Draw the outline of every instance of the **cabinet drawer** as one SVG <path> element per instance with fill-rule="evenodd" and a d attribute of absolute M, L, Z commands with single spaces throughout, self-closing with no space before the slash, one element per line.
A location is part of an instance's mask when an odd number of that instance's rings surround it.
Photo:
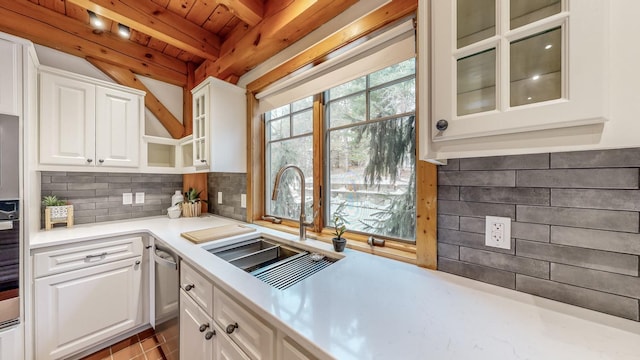
<path fill-rule="evenodd" d="M 111 238 L 102 242 L 85 245 L 73 245 L 55 250 L 41 252 L 34 254 L 34 276 L 37 278 L 50 275 L 89 267 L 97 265 L 143 255 L 143 249 L 142 237 L 134 236 L 133 237 Z"/>
<path fill-rule="evenodd" d="M 212 283 L 184 262 L 181 262 L 180 286 L 210 317 L 213 313 L 213 300 L 212 296 L 213 291 L 213 287 Z"/>
<path fill-rule="evenodd" d="M 216 335 L 217 339 L 217 343 L 214 350 L 214 359 L 219 360 L 250 360 L 250 358 L 232 341 L 220 327 L 216 325 L 215 328 L 218 335 Z"/>
<path fill-rule="evenodd" d="M 216 287 L 213 294 L 214 300 L 214 309 L 213 318 L 239 347 L 253 360 L 273 360 L 274 334 L 273 330 L 259 319 L 251 314 L 227 295 Z"/>
<path fill-rule="evenodd" d="M 282 360 L 310 360 L 314 358 L 309 355 L 307 355 L 305 351 L 301 350 L 299 346 L 289 339 L 282 339 Z"/>

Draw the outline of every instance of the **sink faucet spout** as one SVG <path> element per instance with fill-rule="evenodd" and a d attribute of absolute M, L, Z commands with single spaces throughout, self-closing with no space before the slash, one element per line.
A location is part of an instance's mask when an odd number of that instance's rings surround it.
<path fill-rule="evenodd" d="M 298 239 L 302 241 L 306 239 L 306 226 L 312 226 L 314 222 L 306 223 L 305 204 L 305 186 L 306 186 L 304 173 L 299 167 L 292 164 L 288 164 L 279 169 L 275 177 L 274 186 L 272 194 L 272 200 L 277 200 L 279 193 L 279 186 L 281 178 L 286 171 L 290 169 L 294 170 L 300 178 L 301 186 L 301 195 L 300 193 L 301 200 L 300 207 L 299 230 L 300 230 Z"/>

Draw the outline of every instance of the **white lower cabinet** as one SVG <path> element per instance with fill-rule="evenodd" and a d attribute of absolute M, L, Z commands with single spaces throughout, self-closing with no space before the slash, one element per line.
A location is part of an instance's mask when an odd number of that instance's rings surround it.
<path fill-rule="evenodd" d="M 83 246 L 84 267 L 76 270 L 53 274 L 35 279 L 34 291 L 36 356 L 37 360 L 60 359 L 97 345 L 142 324 L 143 320 L 141 313 L 142 289 L 142 251 L 131 253 L 131 257 L 114 261 L 109 259 L 110 252 L 103 250 L 109 240 L 96 243 L 95 253 L 88 252 L 87 248 Z M 136 242 L 141 242 L 141 237 L 126 239 L 137 244 L 130 247 L 118 242 L 119 238 L 114 241 L 125 248 L 143 248 Z M 58 250 L 37 254 L 43 256 L 50 254 L 52 259 L 64 258 Z M 72 245 L 66 248 L 72 258 L 76 252 Z"/>
<path fill-rule="evenodd" d="M 307 355 L 299 346 L 288 339 L 283 339 L 281 343 L 282 347 L 281 348 L 281 360 L 309 360 L 313 359 L 312 357 Z"/>
<path fill-rule="evenodd" d="M 213 321 L 182 289 L 180 292 L 180 359 L 199 360 L 199 359 L 206 360 L 213 359 L 215 336 L 213 327 Z"/>
<path fill-rule="evenodd" d="M 23 358 L 22 333 L 22 326 L 19 325 L 11 328 L 0 331 L 0 360 L 8 359 L 19 359 Z"/>

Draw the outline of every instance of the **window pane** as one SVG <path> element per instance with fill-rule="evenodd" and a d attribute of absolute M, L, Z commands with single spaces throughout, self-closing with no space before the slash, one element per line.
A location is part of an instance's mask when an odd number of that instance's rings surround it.
<path fill-rule="evenodd" d="M 369 86 L 372 87 L 398 79 L 402 77 L 415 74 L 415 59 L 412 58 L 403 62 L 386 68 L 376 72 L 369 75 Z"/>
<path fill-rule="evenodd" d="M 309 96 L 311 97 L 308 97 L 292 103 L 293 112 L 299 111 L 313 106 L 313 96 Z"/>
<path fill-rule="evenodd" d="M 290 110 L 290 104 L 287 104 L 287 105 L 274 109 L 269 112 L 267 117 L 268 119 L 272 119 L 280 117 L 289 114 Z"/>
<path fill-rule="evenodd" d="M 290 135 L 290 118 L 288 117 L 270 121 L 267 124 L 267 133 L 271 137 L 266 140 L 276 140 L 289 137 Z"/>
<path fill-rule="evenodd" d="M 411 79 L 406 81 L 389 86 L 377 89 L 370 93 L 370 119 L 375 119 L 415 111 L 415 103 L 416 99 L 415 90 L 415 79 Z"/>
<path fill-rule="evenodd" d="M 306 178 L 305 194 L 307 221 L 311 221 L 313 213 L 313 145 L 312 135 L 298 138 L 276 142 L 268 144 L 267 153 L 268 184 L 265 190 L 265 195 L 267 203 L 267 212 L 271 215 L 297 220 L 299 219 L 301 200 L 300 194 L 301 190 L 300 180 L 295 171 L 289 170 L 283 175 L 279 187 L 279 195 L 277 200 L 272 201 L 271 197 L 276 174 L 281 167 L 287 164 L 293 164 L 301 168 Z"/>
<path fill-rule="evenodd" d="M 496 109 L 496 50 L 493 49 L 457 60 L 457 115 L 464 115 L 492 110 Z"/>
<path fill-rule="evenodd" d="M 496 7 L 496 0 L 457 0 L 457 47 L 460 48 L 494 36 L 496 32 Z"/>
<path fill-rule="evenodd" d="M 329 103 L 329 126 L 331 128 L 360 122 L 366 120 L 366 98 L 365 94 L 359 94 L 335 101 Z"/>
<path fill-rule="evenodd" d="M 528 38 L 511 43 L 510 84 L 510 106 L 517 106 L 560 98 L 562 93 L 561 58 L 562 49 L 561 36 L 562 32 L 559 27 L 546 32 L 532 36 Z"/>
<path fill-rule="evenodd" d="M 561 0 L 510 0 L 510 28 L 513 29 L 536 21 L 558 13 L 561 11 Z"/>
<path fill-rule="evenodd" d="M 293 115 L 293 128 L 292 135 L 295 136 L 313 132 L 313 112 L 310 108 L 310 110 L 300 113 Z"/>
<path fill-rule="evenodd" d="M 330 177 L 329 196 L 330 200 L 329 219 L 339 215 L 343 217 L 349 230 L 363 232 L 414 241 L 415 237 L 415 140 L 414 116 L 398 119 L 393 119 L 375 123 L 369 123 L 345 129 L 331 131 L 329 135 L 329 173 Z M 333 227 L 333 222 L 329 221 L 328 225 Z"/>
<path fill-rule="evenodd" d="M 357 79 L 356 79 L 344 84 L 340 85 L 329 90 L 329 98 L 334 99 L 351 94 L 356 93 L 354 92 L 362 91 L 366 89 L 366 77 L 362 77 Z"/>

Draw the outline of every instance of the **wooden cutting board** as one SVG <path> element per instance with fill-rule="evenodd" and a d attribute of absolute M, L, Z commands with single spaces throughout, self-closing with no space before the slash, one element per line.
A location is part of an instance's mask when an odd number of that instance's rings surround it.
<path fill-rule="evenodd" d="M 232 225 L 227 225 L 188 232 L 182 233 L 181 232 L 181 236 L 197 244 L 201 243 L 220 239 L 233 236 L 253 232 L 257 230 L 247 226 L 236 224 L 230 224 Z"/>

